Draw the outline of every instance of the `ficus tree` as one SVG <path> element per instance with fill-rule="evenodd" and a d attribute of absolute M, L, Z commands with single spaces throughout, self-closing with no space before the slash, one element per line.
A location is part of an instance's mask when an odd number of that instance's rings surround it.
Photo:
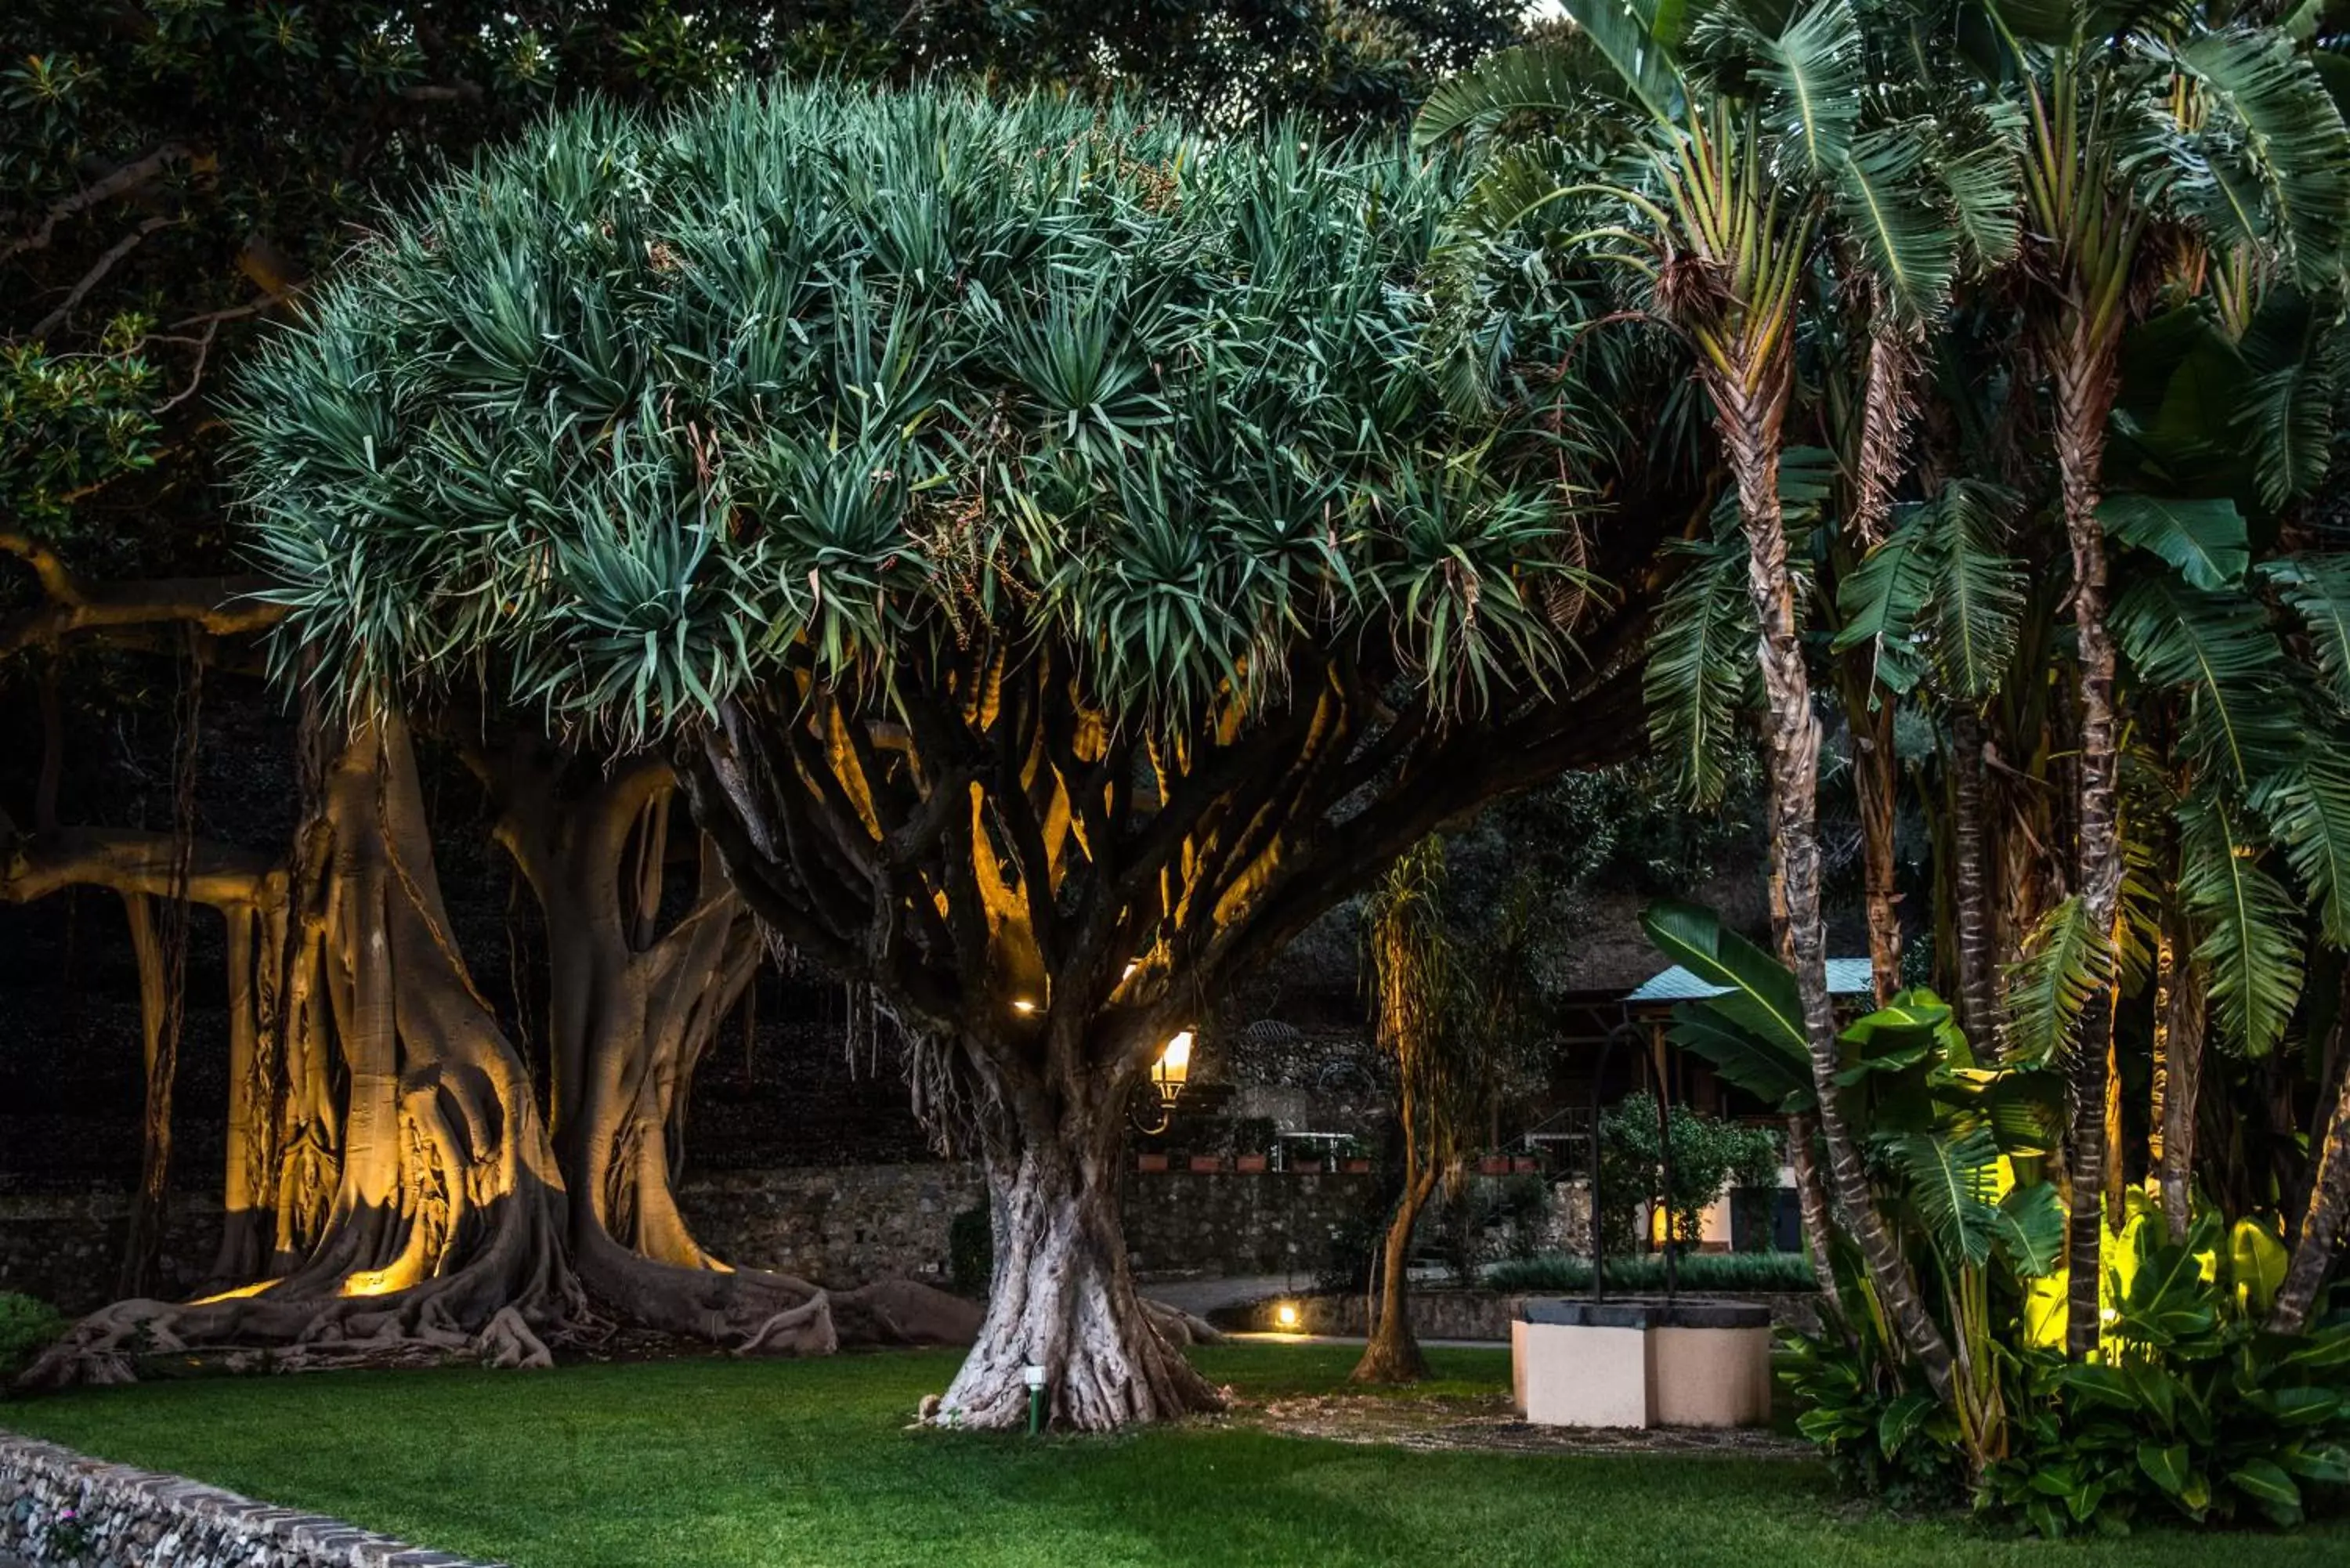
<path fill-rule="evenodd" d="M 461 681 L 627 748 L 666 746 L 737 893 L 780 942 L 871 989 L 905 1034 L 917 1109 L 987 1169 L 996 1250 L 988 1317 L 937 1418 L 994 1427 L 1025 1418 L 1024 1365 L 1045 1366 L 1055 1421 L 1095 1429 L 1205 1407 L 1213 1393 L 1151 1324 L 1128 1268 L 1115 1207 L 1128 1095 L 1211 998 L 1440 824 L 1512 787 L 1620 752 L 1635 730 L 1648 526 L 1637 489 L 1586 517 L 1561 480 L 1590 391 L 1557 371 L 1558 301 L 1526 309 L 1497 383 L 1503 412 L 1458 421 L 1440 399 L 1430 257 L 1458 191 L 1443 166 L 1278 139 L 1206 144 L 1130 117 L 930 90 L 880 96 L 827 89 L 736 94 L 661 124 L 598 110 L 565 118 L 400 214 L 240 384 L 246 515 L 286 612 L 277 652 L 355 713 Z"/>

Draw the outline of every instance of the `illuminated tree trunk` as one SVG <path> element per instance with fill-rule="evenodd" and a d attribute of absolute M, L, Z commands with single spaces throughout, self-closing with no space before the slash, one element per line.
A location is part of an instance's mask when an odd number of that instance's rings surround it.
<path fill-rule="evenodd" d="M 1411 1326 L 1408 1306 L 1409 1245 L 1416 1221 L 1437 1185 L 1437 1171 L 1420 1167 L 1410 1147 L 1413 1137 L 1407 1124 L 1406 1183 L 1383 1240 L 1377 1315 L 1370 1324 L 1364 1354 L 1350 1375 L 1352 1381 L 1388 1384 L 1415 1383 L 1430 1376 L 1428 1363 Z"/>
<path fill-rule="evenodd" d="M 1123 1167 L 1123 1092 L 1114 1089 L 1085 1097 L 1023 1096 L 1024 1105 L 1005 1107 L 1002 1125 L 983 1158 L 990 1192 L 993 1255 L 989 1305 L 972 1350 L 935 1409 L 940 1425 L 1016 1428 L 1027 1419 L 1026 1366 L 1044 1367 L 1046 1418 L 1053 1426 L 1095 1432 L 1218 1407 L 1216 1392 L 1185 1358 L 1180 1334 L 1143 1301 L 1131 1276 L 1118 1204 Z"/>
<path fill-rule="evenodd" d="M 536 890 L 547 943 L 553 1150 L 570 1195 L 569 1251 L 593 1297 L 633 1321 L 748 1350 L 826 1354 L 846 1335 L 869 1343 L 967 1344 L 978 1314 L 964 1300 L 909 1282 L 886 1282 L 836 1294 L 789 1275 L 727 1266 L 704 1252 L 676 1206 L 671 1154 L 691 1076 L 719 1025 L 754 977 L 759 948 L 754 926 L 706 837 L 689 829 L 679 836 L 694 871 L 679 912 L 664 925 L 675 777 L 660 759 L 639 756 L 611 768 L 579 762 L 534 736 L 473 762 L 502 805 L 497 835 Z"/>
<path fill-rule="evenodd" d="M 2110 933 L 2116 915 L 2123 868 L 2116 784 L 2118 754 L 2114 695 L 2117 659 L 2106 616 L 2107 567 L 2102 525 L 2096 515 L 2106 429 L 2117 383 L 2117 327 L 2100 334 L 2078 306 L 2069 310 L 2050 359 L 2054 389 L 2062 497 L 2073 566 L 2073 616 L 2077 645 L 2078 744 L 2076 749 L 2075 867 L 2079 895 L 2094 929 Z M 2114 1005 L 2112 985 L 2100 983 L 2083 1010 L 2064 1056 L 2071 1125 L 2066 1156 L 2071 1203 L 2067 1227 L 2068 1301 L 2066 1350 L 2074 1360 L 2087 1356 L 2098 1345 L 2109 1089 Z"/>

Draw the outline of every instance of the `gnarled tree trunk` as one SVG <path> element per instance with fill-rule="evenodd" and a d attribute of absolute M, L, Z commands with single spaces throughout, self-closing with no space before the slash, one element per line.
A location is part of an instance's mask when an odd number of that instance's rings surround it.
<path fill-rule="evenodd" d="M 1024 1423 L 1028 1407 L 1025 1366 L 1044 1367 L 1046 1420 L 1053 1426 L 1097 1432 L 1215 1408 L 1222 1401 L 1141 1297 L 1132 1278 L 1119 1214 L 1126 1085 L 1061 1096 L 1026 1095 L 1024 1106 L 1001 1106 L 981 1115 L 994 1253 L 988 1306 L 972 1351 L 932 1414 L 939 1425 L 1008 1429 Z"/>

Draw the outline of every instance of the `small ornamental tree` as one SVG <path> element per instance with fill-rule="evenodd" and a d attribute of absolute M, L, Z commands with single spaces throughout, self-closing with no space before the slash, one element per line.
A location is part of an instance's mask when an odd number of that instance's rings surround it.
<path fill-rule="evenodd" d="M 1127 1104 L 1171 1036 L 1200 1021 L 1222 992 L 1437 826 L 1503 791 L 1636 744 L 1648 504 L 1638 483 L 1599 471 L 1579 441 L 1604 359 L 1566 353 L 1575 300 L 1526 256 L 1474 278 L 1439 244 L 1459 191 L 1446 171 L 1379 151 L 1190 140 L 1164 125 L 1062 105 L 824 89 L 738 94 L 657 126 L 602 109 L 569 116 L 435 191 L 366 240 L 311 317 L 247 369 L 238 398 L 247 517 L 286 610 L 277 653 L 363 712 L 440 685 L 469 684 L 621 749 L 667 747 L 736 888 L 779 942 L 869 987 L 906 1035 L 916 1109 L 986 1167 L 995 1258 L 988 1317 L 937 1418 L 997 1428 L 1025 1417 L 1024 1364 L 1044 1365 L 1056 1423 L 1097 1429 L 1214 1403 L 1134 1289 L 1117 1217 Z M 1577 511 L 1569 480 L 1617 483 L 1608 510 Z M 1461 420 L 1439 393 L 1483 382 L 1487 400 Z"/>

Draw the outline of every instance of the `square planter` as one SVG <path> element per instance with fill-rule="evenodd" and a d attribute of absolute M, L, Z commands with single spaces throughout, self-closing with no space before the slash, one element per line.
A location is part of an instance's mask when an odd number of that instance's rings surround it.
<path fill-rule="evenodd" d="M 1513 1172 L 1518 1174 L 1534 1174 L 1539 1172 L 1539 1160 L 1536 1157 L 1522 1156 L 1513 1158 L 1511 1162 Z"/>
<path fill-rule="evenodd" d="M 1510 1172 L 1510 1159 L 1505 1156 L 1483 1156 L 1478 1161 L 1478 1172 L 1482 1175 L 1504 1175 Z"/>
<path fill-rule="evenodd" d="M 1371 1160 L 1367 1157 L 1352 1157 L 1346 1159 L 1343 1164 L 1344 1171 L 1350 1174 L 1367 1174 L 1371 1168 Z"/>
<path fill-rule="evenodd" d="M 1236 1168 L 1243 1173 L 1261 1173 L 1268 1170 L 1268 1157 L 1263 1154 L 1243 1154 L 1237 1157 Z"/>
<path fill-rule="evenodd" d="M 1323 1162 L 1319 1159 L 1299 1159 L 1292 1162 L 1289 1168 L 1298 1174 L 1319 1174 L 1323 1169 Z"/>
<path fill-rule="evenodd" d="M 1192 1156 L 1189 1162 L 1189 1170 L 1194 1173 L 1217 1173 L 1223 1170 L 1224 1164 L 1221 1156 Z"/>
<path fill-rule="evenodd" d="M 1169 1158 L 1165 1154 L 1150 1153 L 1139 1153 L 1137 1157 L 1137 1169 L 1142 1172 L 1163 1172 L 1169 1169 Z"/>

